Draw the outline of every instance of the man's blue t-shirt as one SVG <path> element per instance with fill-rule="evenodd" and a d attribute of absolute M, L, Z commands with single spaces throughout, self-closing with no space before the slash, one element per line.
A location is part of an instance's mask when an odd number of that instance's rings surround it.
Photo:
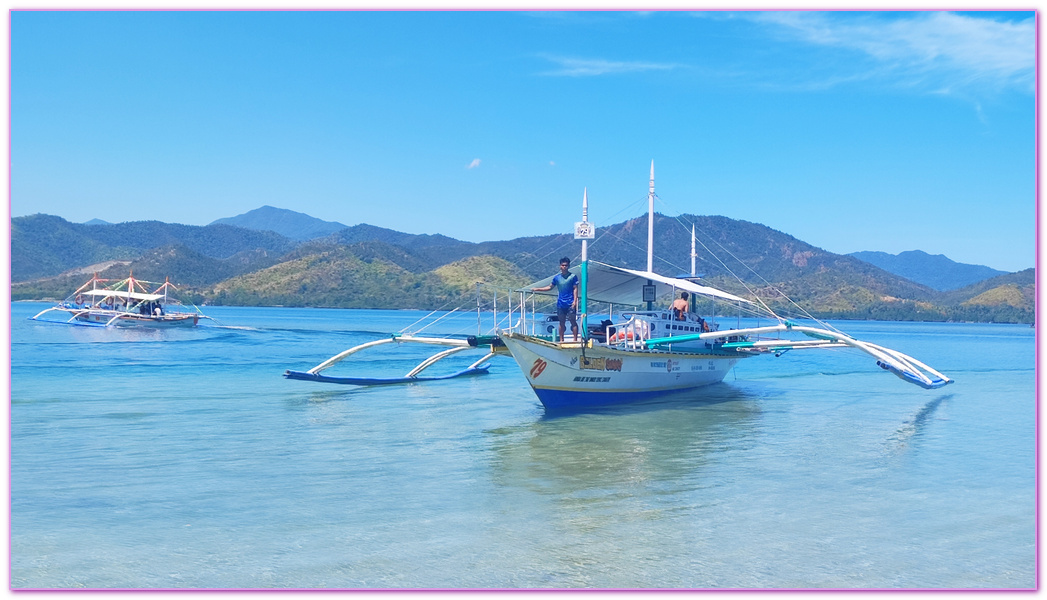
<path fill-rule="evenodd" d="M 557 273 L 552 280 L 552 284 L 557 288 L 559 293 L 557 303 L 558 307 L 570 309 L 574 302 L 574 287 L 579 284 L 579 280 L 576 274 L 570 274 L 565 279 L 561 273 Z"/>

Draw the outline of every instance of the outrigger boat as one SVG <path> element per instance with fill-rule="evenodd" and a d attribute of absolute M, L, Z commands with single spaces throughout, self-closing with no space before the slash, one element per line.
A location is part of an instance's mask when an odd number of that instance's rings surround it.
<path fill-rule="evenodd" d="M 110 280 L 97 278 L 97 274 L 62 302 L 33 316 L 31 320 L 100 327 L 192 327 L 197 325 L 201 319 L 208 319 L 194 306 L 189 310 L 171 293 L 177 289 L 167 280 L 162 284 L 135 279 L 132 272 L 129 277 L 109 285 Z M 57 321 L 45 316 L 53 316 L 52 312 L 63 315 L 64 321 Z"/>
<path fill-rule="evenodd" d="M 952 382 L 949 378 L 912 357 L 884 347 L 854 339 L 844 333 L 824 327 L 804 326 L 778 316 L 762 301 L 756 302 L 698 283 L 694 275 L 694 252 L 692 228 L 692 278 L 668 278 L 653 271 L 654 169 L 652 161 L 648 198 L 649 202 L 647 270 L 641 271 L 622 268 L 587 260 L 587 242 L 595 237 L 595 229 L 587 218 L 587 193 L 583 193 L 582 221 L 576 224 L 575 237 L 582 240 L 582 261 L 570 271 L 579 275 L 581 289 L 579 310 L 581 339 L 557 342 L 509 329 L 498 333 L 543 405 L 548 409 L 616 404 L 695 389 L 722 381 L 737 362 L 750 356 L 799 349 L 852 347 L 875 357 L 877 365 L 907 381 L 932 390 Z M 724 330 L 694 315 L 692 309 L 682 321 L 669 310 L 652 310 L 655 299 L 686 290 L 693 300 L 695 296 L 726 302 L 776 321 L 774 325 Z M 605 322 L 592 329 L 587 322 L 587 305 L 592 302 L 647 306 L 648 310 L 623 313 L 620 321 Z M 520 290 L 548 286 L 551 277 Z M 783 339 L 788 334 L 801 334 L 805 339 Z"/>
<path fill-rule="evenodd" d="M 582 262 L 569 270 L 580 277 L 579 338 L 557 341 L 547 317 L 534 317 L 535 294 L 556 295 L 555 288 L 545 293 L 531 290 L 550 286 L 552 276 L 513 291 L 519 295 L 515 323 L 512 303 L 509 307 L 507 329 L 494 328 L 494 335 L 480 336 L 478 307 L 478 335 L 466 338 L 430 337 L 401 333 L 353 347 L 306 371 L 285 371 L 285 378 L 318 382 L 358 385 L 402 384 L 486 373 L 492 357 L 511 354 L 542 404 L 549 410 L 618 404 L 701 388 L 722 381 L 737 362 L 749 357 L 801 349 L 854 348 L 874 358 L 877 365 L 908 382 L 933 390 L 953 381 L 925 364 L 898 351 L 856 339 L 821 322 L 811 327 L 779 316 L 760 299 L 751 300 L 702 284 L 695 274 L 694 230 L 692 226 L 691 276 L 668 277 L 653 272 L 654 170 L 652 161 L 649 191 L 647 270 L 629 269 L 588 260 L 588 241 L 595 238 L 595 228 L 588 220 L 587 190 L 583 195 L 582 221 L 575 224 L 575 238 L 582 241 Z M 362 350 L 393 342 L 440 345 L 450 347 L 426 359 L 401 378 L 331 377 L 320 373 Z M 773 325 L 722 329 L 713 318 L 703 319 L 694 312 L 697 296 L 728 304 L 749 314 L 774 321 Z M 424 377 L 420 373 L 440 360 L 471 348 L 485 350 L 485 356 L 462 370 L 439 377 Z M 647 307 L 643 310 L 625 311 L 590 327 L 587 312 L 591 303 Z M 653 303 L 683 291 L 690 293 L 690 310 L 680 316 L 669 310 L 654 310 Z M 532 305 L 530 320 L 526 308 L 529 297 Z"/>

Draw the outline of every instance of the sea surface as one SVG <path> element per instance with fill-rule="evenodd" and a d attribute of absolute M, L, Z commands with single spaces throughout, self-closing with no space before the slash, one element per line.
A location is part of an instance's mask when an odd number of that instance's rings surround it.
<path fill-rule="evenodd" d="M 184 330 L 117 330 L 45 324 L 26 320 L 47 305 L 12 303 L 10 584 L 14 589 L 100 588 L 398 588 L 636 588 L 1029 589 L 1036 586 L 1036 406 L 1034 330 L 1027 325 L 835 322 L 845 333 L 913 355 L 956 380 L 944 389 L 923 390 L 877 368 L 873 359 L 847 350 L 795 351 L 743 360 L 723 383 L 692 393 L 634 405 L 578 413 L 546 414 L 513 361 L 496 357 L 487 375 L 418 384 L 364 388 L 285 380 L 285 369 L 306 370 L 344 349 L 406 328 L 427 313 L 406 311 L 215 307 L 207 310 L 218 322 Z M 400 377 L 433 350 L 391 345 L 362 352 L 327 373 Z M 424 333 L 476 333 L 476 314 L 451 315 Z M 430 371 L 450 372 L 480 357 L 474 354 Z"/>

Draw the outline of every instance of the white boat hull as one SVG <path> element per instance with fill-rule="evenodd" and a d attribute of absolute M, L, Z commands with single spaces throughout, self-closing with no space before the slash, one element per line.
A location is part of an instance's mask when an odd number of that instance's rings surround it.
<path fill-rule="evenodd" d="M 199 321 L 199 315 L 185 313 L 155 316 L 151 316 L 129 313 L 118 313 L 114 311 L 94 310 L 90 311 L 80 311 L 75 314 L 74 319 L 79 322 L 102 326 L 129 327 L 149 327 L 153 328 L 180 327 L 192 327 L 197 325 Z"/>
<path fill-rule="evenodd" d="M 747 356 L 735 353 L 718 353 L 713 350 L 689 352 L 672 352 L 656 350 L 621 350 L 602 346 L 577 343 L 558 344 L 530 336 L 504 332 L 500 337 L 518 364 L 538 398 L 547 409 L 586 407 L 632 402 L 697 388 L 720 382 L 737 362 Z"/>

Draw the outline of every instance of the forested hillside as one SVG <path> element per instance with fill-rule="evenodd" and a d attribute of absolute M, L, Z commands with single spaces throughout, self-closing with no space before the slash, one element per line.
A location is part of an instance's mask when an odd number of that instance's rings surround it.
<path fill-rule="evenodd" d="M 294 242 L 273 232 L 256 231 L 225 225 L 193 226 L 152 221 L 89 225 L 71 223 L 59 217 L 38 214 L 12 219 L 11 240 L 12 281 L 17 282 L 58 275 L 68 270 L 111 260 L 133 260 L 142 256 L 146 251 L 167 246 L 182 246 L 203 256 L 218 259 L 227 259 L 241 252 L 260 250 L 273 254 L 284 254 L 295 246 Z"/>
<path fill-rule="evenodd" d="M 111 278 L 124 278 L 131 269 L 137 277 L 162 281 L 164 277 L 189 288 L 196 303 L 371 308 L 449 308 L 474 301 L 476 281 L 510 288 L 554 274 L 561 255 L 577 260 L 581 245 L 566 233 L 478 243 L 465 242 L 440 235 L 414 235 L 362 224 L 311 241 L 296 242 L 278 234 L 224 225 L 201 227 L 144 222 L 89 226 L 69 223 L 58 217 L 35 215 L 12 219 L 12 299 L 60 299 L 72 291 L 94 269 Z M 792 309 L 795 302 L 821 318 L 1033 322 L 1036 280 L 1032 270 L 991 279 L 957 290 L 942 293 L 852 257 L 830 253 L 763 225 L 716 216 L 681 215 L 675 218 L 656 215 L 655 271 L 667 275 L 683 275 L 690 270 L 690 224 L 694 222 L 698 233 L 697 270 L 707 283 L 746 297 L 751 289 L 774 306 Z M 601 228 L 590 247 L 590 259 L 631 268 L 646 269 L 646 216 Z"/>

